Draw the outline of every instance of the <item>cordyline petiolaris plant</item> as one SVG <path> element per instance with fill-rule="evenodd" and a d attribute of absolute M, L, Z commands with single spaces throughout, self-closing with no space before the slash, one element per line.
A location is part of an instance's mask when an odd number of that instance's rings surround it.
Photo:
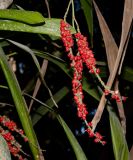
<path fill-rule="evenodd" d="M 91 25 L 87 18 L 91 15 L 88 10 L 87 5 L 92 11 L 92 4 L 93 4 L 99 23 L 105 46 L 107 57 L 107 61 L 109 72 L 110 74 L 106 84 L 100 76 L 100 70 L 97 66 L 97 63 L 92 50 L 86 36 L 81 33 L 78 23 L 75 17 L 74 0 L 70 0 L 65 14 L 63 19 L 50 18 L 50 12 L 48 2 L 49 1 L 45 0 L 48 11 L 49 18 L 44 18 L 40 13 L 36 12 L 21 10 L 23 8 L 18 7 L 18 9 L 0 10 L 0 30 L 34 33 L 38 34 L 42 42 L 47 40 L 41 34 L 47 34 L 51 39 L 54 38 L 61 39 L 63 43 L 65 51 L 67 54 L 70 64 L 69 65 L 72 70 L 72 87 L 73 98 L 77 107 L 77 115 L 85 124 L 85 130 L 89 136 L 93 138 L 94 142 L 102 144 L 103 146 L 107 143 L 103 136 L 98 132 L 96 130 L 97 125 L 101 119 L 102 114 L 105 107 L 106 106 L 109 113 L 110 128 L 112 139 L 112 143 L 115 160 L 129 160 L 129 153 L 126 141 L 124 136 L 126 133 L 126 120 L 123 107 L 123 102 L 127 98 L 122 96 L 119 90 L 119 80 L 118 78 L 121 73 L 124 59 L 130 36 L 133 18 L 133 5 L 132 0 L 125 0 L 124 10 L 123 15 L 122 30 L 120 44 L 118 48 L 113 37 L 97 5 L 94 0 L 80 0 L 89 28 Z M 31 97 L 26 89 L 22 92 L 17 77 L 8 61 L 8 57 L 5 53 L 3 48 L 0 42 L 0 66 L 7 81 L 8 87 L 2 87 L 10 90 L 14 104 L 18 113 L 18 115 L 25 133 L 25 136 L 22 130 L 17 127 L 16 123 L 11 120 L 6 116 L 0 116 L 0 133 L 4 138 L 7 141 L 8 147 L 11 153 L 20 160 L 24 159 L 23 156 L 28 156 L 22 149 L 20 144 L 17 141 L 14 134 L 20 136 L 23 140 L 28 142 L 32 153 L 35 160 L 44 160 L 44 158 L 35 133 L 33 127 L 39 120 L 44 115 L 49 111 L 53 113 L 63 128 L 68 138 L 78 160 L 85 160 L 87 159 L 82 149 L 77 140 L 59 113 L 56 109 L 52 108 L 55 106 L 58 107 L 57 103 L 65 96 L 65 92 L 69 90 L 69 89 L 65 87 L 58 93 L 53 96 L 51 91 L 44 80 L 44 76 L 48 65 L 48 60 L 54 63 L 58 66 L 71 77 L 71 75 L 68 71 L 68 65 L 63 62 L 59 57 L 56 57 L 44 51 L 29 48 L 29 43 L 26 45 L 7 38 L 1 38 L 1 42 L 6 42 L 6 46 L 14 45 L 29 54 L 32 58 L 38 73 L 39 77 L 37 80 L 36 84 L 33 84 L 34 88 L 33 95 Z M 83 90 L 87 90 L 84 86 L 84 81 L 83 73 L 86 72 L 94 75 L 98 80 L 100 85 L 98 87 L 97 94 L 98 92 L 102 95 L 97 109 L 93 119 L 88 121 L 89 114 L 88 107 L 85 103 Z M 37 93 L 40 87 L 41 83 L 46 87 L 50 96 L 50 99 L 44 103 L 36 98 Z M 30 113 L 34 101 L 43 106 L 34 110 L 37 113 Z M 72 24 L 67 23 L 68 11 L 72 11 Z M 117 117 L 113 109 L 114 99 L 118 109 L 119 119 Z M 31 98 L 30 105 L 28 106 L 24 96 Z M 40 67 L 40 63 L 36 56 L 40 58 L 44 58 L 42 67 Z M 52 45 L 58 48 L 59 52 L 60 52 L 59 48 L 61 47 L 51 40 Z M 89 86 L 89 81 L 85 83 Z M 91 93 L 88 90 L 87 93 Z M 58 96 L 62 98 L 57 98 Z"/>

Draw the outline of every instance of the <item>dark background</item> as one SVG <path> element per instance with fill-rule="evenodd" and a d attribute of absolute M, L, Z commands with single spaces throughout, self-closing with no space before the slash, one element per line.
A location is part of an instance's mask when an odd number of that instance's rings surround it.
<path fill-rule="evenodd" d="M 77 138 L 89 160 L 114 160 L 113 152 L 112 148 L 110 130 L 108 117 L 108 113 L 105 108 L 105 110 L 100 123 L 99 124 L 97 130 L 104 136 L 107 143 L 104 147 L 100 144 L 95 144 L 92 139 L 91 140 L 85 132 L 84 134 L 84 123 L 77 118 L 76 113 L 76 107 L 73 100 L 71 91 L 64 99 L 59 102 L 59 111 L 62 116 Z M 62 160 L 76 160 L 75 156 L 64 132 L 55 117 L 52 113 L 49 113 L 41 119 L 35 127 L 38 139 L 42 149 L 46 150 L 44 153 L 46 160 L 51 160 L 55 159 Z M 120 41 L 121 27 L 122 18 L 124 1 L 120 0 L 115 1 L 97 0 L 97 3 L 118 45 Z M 131 147 L 133 139 L 132 120 L 133 108 L 132 110 L 133 100 L 132 102 L 133 93 L 132 95 L 133 84 L 124 80 L 120 78 L 120 87 L 121 91 L 124 95 L 129 97 L 124 105 L 127 119 L 127 140 L 129 148 Z M 57 93 L 55 92 L 65 85 L 71 89 L 71 82 L 70 78 L 65 75 L 58 67 L 53 64 L 49 62 L 47 72 L 45 77 L 48 84 L 53 93 Z M 29 58 L 24 54 L 20 54 L 20 56 L 15 57 L 17 64 L 18 69 L 16 73 L 22 88 L 24 88 L 26 84 L 30 79 L 30 78 L 35 76 L 36 72 L 36 68 L 32 67 L 33 63 L 29 63 L 30 55 Z M 46 48 L 47 51 L 56 50 L 50 43 L 49 41 L 43 42 L 35 35 L 31 34 L 24 34 L 16 33 L 12 38 L 26 44 L 30 43 L 30 46 L 38 49 L 42 49 Z M 101 33 L 95 12 L 93 10 L 94 20 L 94 29 L 93 48 L 95 55 L 98 60 L 102 60 L 106 61 L 106 55 Z M 22 1 L 16 0 L 13 2 L 20 6 L 26 10 L 33 10 L 41 12 L 43 16 L 47 17 L 47 9 L 44 0 L 24 0 Z M 52 18 L 62 18 L 66 10 L 68 2 L 67 0 L 49 0 L 50 9 Z M 75 0 L 75 4 L 76 16 L 78 22 L 80 26 L 81 32 L 89 38 L 87 26 L 85 18 L 79 0 Z M 94 112 L 99 102 L 95 102 L 93 98 L 87 95 L 86 96 L 85 100 L 89 107 L 90 113 L 89 119 L 91 120 Z M 126 56 L 124 63 L 125 66 L 133 67 L 132 64 L 131 51 L 132 53 L 132 45 L 133 41 L 131 37 Z M 39 93 L 37 98 L 43 101 L 47 100 L 48 94 L 46 90 L 40 89 Z M 19 63 L 22 63 L 24 66 L 23 70 L 25 71 L 22 75 L 20 72 Z M 9 109 L 11 110 L 7 113 L 16 119 L 16 115 L 11 113 L 15 109 Z M 16 47 L 11 47 L 10 50 L 14 51 L 23 52 Z M 38 104 L 34 103 L 32 112 L 33 114 Z M 27 97 L 27 102 L 31 102 L 30 101 Z M 2 112 L 6 112 L 2 108 Z M 40 64 L 42 61 L 40 58 Z"/>

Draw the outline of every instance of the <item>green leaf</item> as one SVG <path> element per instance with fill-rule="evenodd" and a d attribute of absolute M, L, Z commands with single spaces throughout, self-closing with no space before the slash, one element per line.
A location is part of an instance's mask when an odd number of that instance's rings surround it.
<path fill-rule="evenodd" d="M 31 25 L 41 25 L 45 23 L 45 19 L 39 12 L 31 11 L 20 10 L 10 9 L 3 9 L 5 10 L 0 10 L 0 20 L 7 20 L 16 21 Z"/>
<path fill-rule="evenodd" d="M 59 28 L 60 20 L 58 19 L 49 19 L 48 21 L 48 19 L 44 21 L 47 22 L 43 25 L 34 27 L 23 23 L 11 21 L 7 20 L 9 21 L 5 21 L 1 20 L 0 23 L 0 30 L 13 31 L 25 32 L 34 33 L 44 34 L 60 37 L 60 32 Z"/>
<path fill-rule="evenodd" d="M 129 153 L 128 148 L 123 132 L 121 125 L 118 118 L 113 110 L 109 105 L 107 108 L 109 113 L 109 117 L 111 130 L 112 141 L 114 154 L 115 158 L 115 160 L 129 160 Z"/>
<path fill-rule="evenodd" d="M 76 138 L 75 137 L 72 132 L 63 119 L 59 114 L 57 117 L 57 118 L 59 122 L 63 128 L 66 134 L 73 149 L 76 156 L 76 159 L 79 160 L 87 160 L 87 158 L 84 153 Z"/>
<path fill-rule="evenodd" d="M 133 68 L 131 68 L 126 66 L 124 67 L 123 68 L 122 73 L 121 77 L 123 77 L 121 78 L 130 82 L 133 82 Z"/>
<path fill-rule="evenodd" d="M 87 160 L 87 159 L 81 147 L 76 138 L 72 132 L 63 119 L 60 115 L 55 113 L 55 115 L 57 119 L 63 128 L 73 149 L 76 157 L 77 159 L 78 160 Z M 39 107 L 36 111 L 37 114 L 34 114 L 32 117 L 32 121 L 34 126 L 42 117 L 43 116 L 49 111 L 52 111 L 48 109 L 51 108 L 51 110 L 54 106 L 54 104 L 52 100 L 50 99 L 48 100 L 47 100 L 45 104 L 41 103 L 43 105 Z M 55 100 L 57 104 L 69 91 L 67 87 L 63 87 L 62 89 L 57 92 L 54 96 L 54 100 Z M 46 105 L 50 107 L 48 107 L 46 109 Z"/>
<path fill-rule="evenodd" d="M 62 60 L 56 58 L 49 54 L 45 54 L 44 52 L 39 51 L 35 51 L 35 54 L 38 56 L 46 59 L 57 65 L 61 69 L 70 77 L 72 78 L 70 71 L 70 69 L 69 69 L 67 64 L 63 61 L 60 61 Z M 87 80 L 84 76 L 83 81 L 83 90 L 85 91 L 90 95 L 97 100 L 101 99 L 100 98 L 100 97 L 97 90 L 95 89 L 97 88 L 92 88 L 90 82 L 89 84 Z"/>
<path fill-rule="evenodd" d="M 80 0 L 81 6 L 85 16 L 88 27 L 88 30 L 90 35 L 91 45 L 93 45 L 93 13 L 92 0 Z"/>
<path fill-rule="evenodd" d="M 40 13 L 31 11 L 17 10 L 9 9 L 11 10 L 0 10 L 0 19 L 1 17 L 0 24 L 0 30 L 12 31 L 27 32 L 31 33 L 46 34 L 51 36 L 60 37 L 60 19 L 50 18 L 44 18 Z M 75 31 L 71 26 L 71 29 L 72 33 L 75 33 Z M 45 21 L 45 25 L 44 23 Z"/>
<path fill-rule="evenodd" d="M 34 126 L 42 117 L 43 116 L 48 112 L 48 111 L 47 107 L 46 109 L 43 105 L 39 107 L 38 108 L 36 111 L 36 113 L 32 114 L 32 122 Z M 53 97 L 56 102 L 57 103 L 68 94 L 69 90 L 67 87 L 64 87 L 60 89 Z M 51 98 L 49 99 L 44 103 L 46 104 L 50 107 L 53 108 L 54 106 L 54 104 Z"/>
<path fill-rule="evenodd" d="M 10 90 L 13 98 L 14 103 L 16 108 L 21 122 L 24 130 L 28 138 L 30 147 L 33 154 L 35 160 L 40 160 L 39 151 L 40 153 L 39 149 L 37 139 L 34 131 L 32 125 L 27 109 L 27 106 L 24 97 L 22 95 L 21 90 L 15 75 L 12 70 L 8 62 L 7 58 L 2 49 L 1 47 L 0 49 L 0 65 L 3 71 L 5 76 Z"/>
<path fill-rule="evenodd" d="M 121 74 L 121 78 L 127 81 L 132 82 L 133 82 L 133 69 L 132 68 L 127 66 L 123 66 L 122 73 Z M 106 67 L 99 67 L 101 72 L 100 75 L 100 77 L 107 77 L 108 76 L 108 72 Z"/>

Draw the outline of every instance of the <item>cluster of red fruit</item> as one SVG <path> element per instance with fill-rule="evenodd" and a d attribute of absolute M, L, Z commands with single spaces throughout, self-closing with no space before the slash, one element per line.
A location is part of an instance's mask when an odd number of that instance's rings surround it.
<path fill-rule="evenodd" d="M 24 159 L 20 153 L 21 152 L 23 152 L 21 148 L 23 147 L 17 142 L 15 138 L 12 134 L 14 132 L 18 133 L 24 140 L 25 142 L 28 141 L 27 137 L 25 136 L 23 131 L 22 129 L 18 129 L 16 123 L 5 116 L 0 116 L 0 122 L 2 126 L 0 126 L 0 133 L 4 138 L 6 140 L 10 151 L 13 156 L 18 157 L 19 160 L 24 160 Z M 8 129 L 5 129 L 6 128 Z"/>
<path fill-rule="evenodd" d="M 86 36 L 85 38 L 81 33 L 77 33 L 73 35 L 75 36 L 78 49 L 78 51 L 76 55 L 74 55 L 72 49 L 73 49 L 74 41 L 72 35 L 70 31 L 70 26 L 65 21 L 61 20 L 60 26 L 61 38 L 65 47 L 66 51 L 68 52 L 68 56 L 71 61 L 71 67 L 73 67 L 73 72 L 74 70 L 72 84 L 72 89 L 74 97 L 75 102 L 77 106 L 78 116 L 80 118 L 85 121 L 86 126 L 87 126 L 87 130 L 86 130 L 90 137 L 95 137 L 94 142 L 99 142 L 104 145 L 105 145 L 106 141 L 102 141 L 102 136 L 98 133 L 94 133 L 91 129 L 90 123 L 86 123 L 87 122 L 86 117 L 88 113 L 86 106 L 83 101 L 84 96 L 83 94 L 82 83 L 82 79 L 83 63 L 85 63 L 90 72 L 93 73 L 99 74 L 100 70 L 96 68 L 96 61 L 94 57 L 94 55 L 92 51 L 89 47 Z"/>

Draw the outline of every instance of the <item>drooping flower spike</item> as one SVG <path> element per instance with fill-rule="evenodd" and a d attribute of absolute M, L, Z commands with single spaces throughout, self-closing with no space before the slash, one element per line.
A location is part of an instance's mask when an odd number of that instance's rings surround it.
<path fill-rule="evenodd" d="M 77 106 L 77 113 L 78 117 L 84 121 L 86 125 L 87 128 L 86 131 L 89 135 L 89 137 L 94 137 L 94 142 L 98 142 L 102 144 L 103 145 L 107 144 L 106 143 L 98 132 L 94 133 L 91 128 L 91 127 L 87 121 L 87 117 L 88 113 L 86 105 L 83 101 L 84 98 L 82 86 L 82 76 L 83 68 L 83 64 L 84 62 L 91 73 L 94 73 L 99 74 L 100 70 L 98 69 L 96 69 L 96 61 L 94 57 L 93 53 L 91 49 L 89 49 L 88 45 L 87 38 L 82 35 L 81 33 L 77 33 L 74 35 L 76 39 L 78 50 L 76 54 L 77 55 L 74 55 L 72 50 L 73 48 L 74 42 L 70 29 L 70 27 L 65 21 L 61 20 L 60 26 L 61 38 L 63 42 L 65 48 L 68 53 L 68 58 L 70 59 L 71 63 L 70 65 L 73 69 L 73 73 L 72 88 L 74 100 Z"/>

